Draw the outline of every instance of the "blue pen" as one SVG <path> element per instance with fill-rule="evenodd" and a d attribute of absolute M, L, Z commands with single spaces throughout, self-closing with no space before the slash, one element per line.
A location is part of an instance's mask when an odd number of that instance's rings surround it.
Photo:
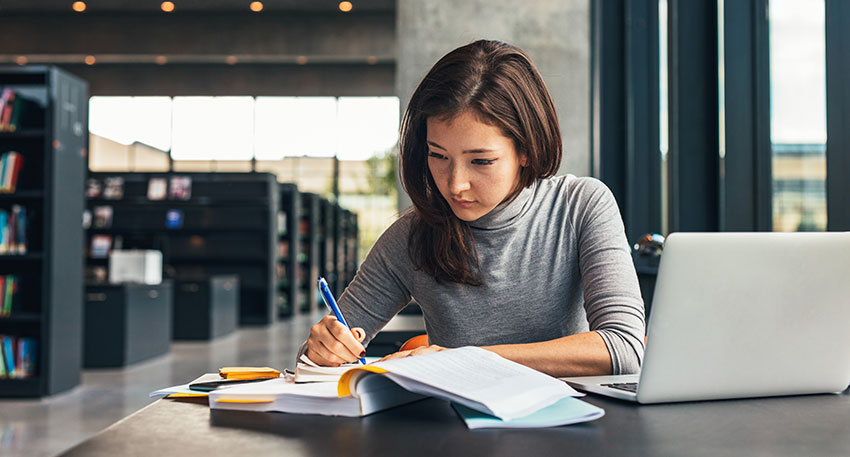
<path fill-rule="evenodd" d="M 326 305 L 334 314 L 338 321 L 350 329 L 350 327 L 345 320 L 329 288 L 327 283 L 324 278 L 320 277 L 318 279 L 318 287 L 321 295 Z M 359 358 L 360 362 L 365 365 L 366 363 L 365 358 Z"/>

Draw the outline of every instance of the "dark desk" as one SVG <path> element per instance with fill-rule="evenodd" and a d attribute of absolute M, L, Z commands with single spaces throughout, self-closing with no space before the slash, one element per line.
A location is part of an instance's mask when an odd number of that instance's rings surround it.
<path fill-rule="evenodd" d="M 348 418 L 209 410 L 204 403 L 170 400 L 157 401 L 69 451 L 66 456 L 133 456 L 156 457 L 194 455 L 213 456 L 222 455 L 247 457 L 265 455 L 305 456 L 494 456 L 595 455 L 618 456 L 850 456 L 850 394 L 846 391 L 842 394 L 765 399 L 643 406 L 591 396 L 585 399 L 606 409 L 606 415 L 597 421 L 556 428 L 516 430 L 468 430 L 446 401 L 428 399 L 361 418 Z"/>

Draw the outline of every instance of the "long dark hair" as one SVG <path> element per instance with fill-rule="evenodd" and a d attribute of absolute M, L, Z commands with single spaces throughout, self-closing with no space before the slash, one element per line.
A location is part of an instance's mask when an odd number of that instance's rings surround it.
<path fill-rule="evenodd" d="M 414 206 L 414 221 L 410 228 L 408 244 L 409 255 L 415 267 L 428 273 L 438 282 L 453 282 L 472 285 L 482 284 L 477 254 L 469 225 L 456 217 L 440 193 L 428 168 L 426 138 L 428 117 L 449 120 L 463 112 L 473 112 L 483 122 L 501 129 L 504 135 L 513 140 L 517 153 L 527 155 L 526 167 L 521 168 L 519 186 L 508 197 L 509 201 L 538 179 L 553 176 L 558 170 L 562 155 L 562 142 L 555 108 L 544 82 L 531 59 L 523 50 L 500 41 L 480 40 L 451 51 L 435 64 L 421 82 L 413 94 L 403 117 L 400 136 L 400 168 L 402 183 Z"/>

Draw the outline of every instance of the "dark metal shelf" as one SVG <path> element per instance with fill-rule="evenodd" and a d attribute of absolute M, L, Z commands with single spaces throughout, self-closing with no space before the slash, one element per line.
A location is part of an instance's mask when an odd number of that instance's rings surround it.
<path fill-rule="evenodd" d="M 44 197 L 44 192 L 40 190 L 20 190 L 10 193 L 0 193 L 0 201 L 17 200 L 27 200 L 40 199 Z"/>
<path fill-rule="evenodd" d="M 10 132 L 0 132 L 0 139 L 28 138 L 33 138 L 44 137 L 46 133 L 45 129 L 41 128 L 26 128 L 18 131 Z"/>
<path fill-rule="evenodd" d="M 15 254 L 6 254 L 0 255 L 0 261 L 12 261 L 16 262 L 21 261 L 39 261 L 44 258 L 43 253 L 37 252 L 39 253 Z"/>
<path fill-rule="evenodd" d="M 3 323 L 10 323 L 14 324 L 27 323 L 37 323 L 41 322 L 41 315 L 37 313 L 19 313 L 13 312 L 12 314 L 5 316 L 0 316 L 0 326 Z"/>

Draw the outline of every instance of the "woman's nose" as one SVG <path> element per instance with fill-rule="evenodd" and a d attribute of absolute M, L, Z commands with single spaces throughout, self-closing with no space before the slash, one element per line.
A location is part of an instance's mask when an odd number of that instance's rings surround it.
<path fill-rule="evenodd" d="M 453 165 L 450 170 L 448 186 L 451 194 L 457 195 L 469 189 L 470 185 L 468 177 L 468 174 L 463 166 Z"/>

